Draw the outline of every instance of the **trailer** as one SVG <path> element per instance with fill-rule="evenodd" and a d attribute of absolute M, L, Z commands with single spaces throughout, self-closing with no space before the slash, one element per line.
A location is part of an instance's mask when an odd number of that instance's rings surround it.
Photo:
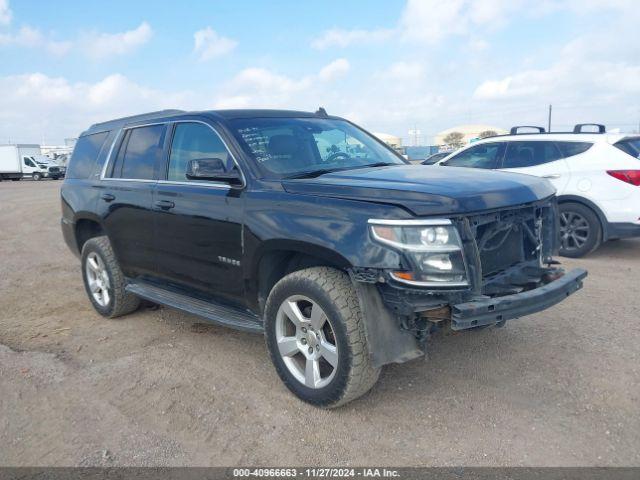
<path fill-rule="evenodd" d="M 38 180 L 51 176 L 50 168 L 46 165 L 39 163 L 36 159 L 42 156 L 40 146 L 35 144 L 10 144 L 8 145 L 0 145 L 0 181 L 5 180 L 12 180 L 16 181 L 26 177 Z"/>

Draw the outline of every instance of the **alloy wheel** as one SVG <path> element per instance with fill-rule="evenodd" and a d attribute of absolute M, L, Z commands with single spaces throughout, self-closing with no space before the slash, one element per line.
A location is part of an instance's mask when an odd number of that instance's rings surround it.
<path fill-rule="evenodd" d="M 561 212 L 560 219 L 561 242 L 563 250 L 568 251 L 577 250 L 583 247 L 588 241 L 591 230 L 588 222 L 582 215 L 571 211 Z"/>
<path fill-rule="evenodd" d="M 329 319 L 319 304 L 305 296 L 295 295 L 287 298 L 281 305 L 277 313 L 275 328 L 276 340 L 279 353 L 285 365 L 289 371 L 297 380 L 308 388 L 319 389 L 328 385 L 335 376 L 338 365 L 338 349 L 334 330 Z"/>
<path fill-rule="evenodd" d="M 111 299 L 111 287 L 108 273 L 105 265 L 99 254 L 92 252 L 86 257 L 85 271 L 89 289 L 95 301 L 102 307 L 107 307 Z"/>

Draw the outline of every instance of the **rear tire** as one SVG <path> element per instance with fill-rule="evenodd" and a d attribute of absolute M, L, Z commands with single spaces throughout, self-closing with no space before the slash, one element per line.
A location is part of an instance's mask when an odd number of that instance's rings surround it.
<path fill-rule="evenodd" d="M 113 318 L 127 314 L 137 310 L 140 305 L 140 299 L 136 296 L 125 291 L 125 280 L 111 247 L 108 237 L 101 236 L 90 239 L 83 245 L 81 259 L 83 279 L 87 294 L 95 310 L 104 317 Z"/>
<path fill-rule="evenodd" d="M 586 255 L 592 252 L 599 247 L 602 241 L 602 228 L 598 217 L 595 212 L 588 207 L 579 203 L 571 202 L 559 204 L 560 220 L 560 228 L 561 240 L 560 255 L 565 257 L 578 258 Z"/>
<path fill-rule="evenodd" d="M 15 181 L 19 181 L 22 179 L 20 178 L 13 178 L 10 180 Z"/>
<path fill-rule="evenodd" d="M 318 407 L 333 408 L 343 405 L 361 396 L 371 389 L 378 379 L 380 370 L 372 367 L 364 330 L 364 321 L 355 290 L 348 276 L 339 270 L 326 267 L 314 267 L 294 272 L 286 276 L 275 285 L 268 297 L 265 309 L 265 330 L 266 342 L 277 373 L 288 389 L 302 400 Z"/>

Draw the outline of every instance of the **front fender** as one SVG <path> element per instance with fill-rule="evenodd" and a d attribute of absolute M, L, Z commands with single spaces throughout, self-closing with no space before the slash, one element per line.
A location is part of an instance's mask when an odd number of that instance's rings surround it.
<path fill-rule="evenodd" d="M 368 218 L 410 218 L 407 212 L 395 207 L 348 200 L 322 198 L 313 196 L 289 194 L 285 192 L 252 192 L 247 198 L 245 212 L 244 253 L 245 263 L 255 268 L 264 252 L 270 250 L 290 250 L 331 259 L 331 263 L 342 267 L 399 268 L 402 264 L 402 258 L 397 252 L 373 242 L 369 233 Z"/>

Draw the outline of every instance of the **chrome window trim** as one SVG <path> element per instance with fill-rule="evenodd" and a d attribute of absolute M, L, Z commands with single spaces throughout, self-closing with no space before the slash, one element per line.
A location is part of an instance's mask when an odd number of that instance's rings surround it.
<path fill-rule="evenodd" d="M 435 226 L 452 225 L 452 221 L 446 217 L 441 219 L 416 219 L 400 220 L 378 219 L 369 219 L 367 223 L 375 225 L 400 226 Z"/>
<path fill-rule="evenodd" d="M 246 177 L 239 163 L 224 139 L 214 127 L 208 123 L 201 120 L 181 119 L 170 121 L 171 124 L 188 123 L 200 123 L 210 128 L 222 143 L 239 172 L 242 180 L 242 185 L 233 188 L 245 188 L 247 185 Z M 232 188 L 230 185 L 224 182 L 206 181 L 183 181 L 159 180 L 158 183 L 171 183 L 183 185 L 217 186 L 215 188 Z M 164 173 L 165 177 L 167 173 L 171 154 L 171 145 L 170 143 L 166 165 L 167 169 Z M 170 141 L 173 142 L 173 136 Z M 172 133 L 175 133 L 175 128 Z"/>
<path fill-rule="evenodd" d="M 120 178 L 115 178 L 107 177 L 102 179 L 102 180 L 107 181 L 115 181 L 128 182 L 149 183 L 157 183 L 157 181 L 156 180 L 146 179 L 140 179 Z"/>
<path fill-rule="evenodd" d="M 155 179 L 139 179 L 123 178 L 105 177 L 106 171 L 108 167 L 112 162 L 112 156 L 115 146 L 121 139 L 126 131 L 132 129 L 145 127 L 159 125 L 163 125 L 168 126 L 168 122 L 152 122 L 139 125 L 127 126 L 122 127 L 117 134 L 111 147 L 101 173 L 100 180 L 117 180 L 132 181 L 155 182 Z"/>
<path fill-rule="evenodd" d="M 210 183 L 203 181 L 178 181 L 162 180 L 158 180 L 156 183 L 163 185 L 182 185 L 199 186 L 212 188 L 225 189 L 232 189 L 231 185 L 227 184 L 223 182 L 215 182 L 211 181 Z"/>
<path fill-rule="evenodd" d="M 99 175 L 99 179 L 101 180 L 105 179 L 106 170 L 110 162 L 113 151 L 117 142 L 120 138 L 122 133 L 122 128 L 116 134 L 112 142 L 103 165 L 101 171 Z"/>
<path fill-rule="evenodd" d="M 150 127 L 157 125 L 168 125 L 168 122 L 153 122 L 151 123 L 144 123 L 141 125 L 133 125 L 126 127 L 122 127 L 118 133 L 113 141 L 109 150 L 109 154 L 104 162 L 104 166 L 102 168 L 102 172 L 100 175 L 100 180 L 116 180 L 135 181 L 150 182 L 154 182 L 157 180 L 145 178 L 124 178 L 104 177 L 107 172 L 107 168 L 111 162 L 113 153 L 113 149 L 114 149 L 119 140 L 121 140 L 127 130 L 131 130 L 135 128 Z"/>
<path fill-rule="evenodd" d="M 238 161 L 232 152 L 227 143 L 215 128 L 205 121 L 194 119 L 183 119 L 181 120 L 173 120 L 165 122 L 153 122 L 137 125 L 125 126 L 121 127 L 115 136 L 110 148 L 99 176 L 99 180 L 122 181 L 136 181 L 148 183 L 153 182 L 162 184 L 189 185 L 194 185 L 228 189 L 235 188 L 245 188 L 247 185 L 246 176 Z M 240 173 L 242 181 L 242 186 L 234 187 L 223 182 L 205 181 L 174 181 L 163 179 L 158 180 L 152 179 L 134 179 L 106 177 L 107 168 L 112 164 L 115 146 L 121 142 L 122 138 L 127 130 L 157 125 L 165 125 L 168 127 L 179 123 L 199 123 L 209 127 L 222 143 Z M 170 145 L 166 164 L 167 168 L 171 152 L 171 146 Z M 163 175 L 166 176 L 166 169 Z"/>

